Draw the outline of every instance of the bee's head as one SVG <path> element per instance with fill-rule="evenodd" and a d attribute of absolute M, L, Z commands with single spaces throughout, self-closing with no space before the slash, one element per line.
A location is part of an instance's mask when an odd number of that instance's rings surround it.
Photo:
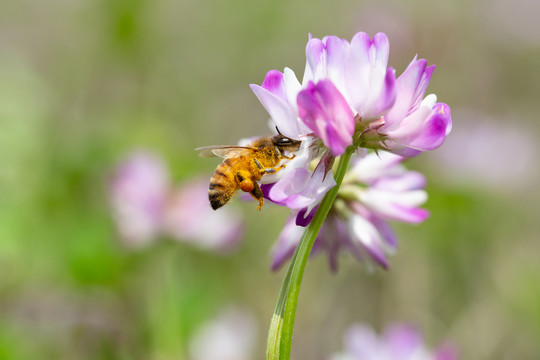
<path fill-rule="evenodd" d="M 274 136 L 273 140 L 276 147 L 282 152 L 284 151 L 291 152 L 297 151 L 300 148 L 301 142 L 300 140 L 296 140 L 289 138 L 281 134 Z"/>

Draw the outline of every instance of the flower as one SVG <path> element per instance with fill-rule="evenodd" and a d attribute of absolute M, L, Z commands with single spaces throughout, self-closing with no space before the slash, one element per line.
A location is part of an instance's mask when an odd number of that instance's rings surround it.
<path fill-rule="evenodd" d="M 299 93 L 297 99 L 299 110 L 299 115 L 302 120 L 323 142 L 329 148 L 333 155 L 337 156 L 344 153 L 346 148 L 352 144 L 355 127 L 354 115 L 344 97 L 330 80 L 321 80 L 316 84 L 311 81 L 308 84 L 307 88 Z"/>
<path fill-rule="evenodd" d="M 233 208 L 228 208 L 222 211 L 216 212 L 211 208 L 208 199 L 208 183 L 203 180 L 194 180 L 184 183 L 172 192 L 163 220 L 163 231 L 174 239 L 189 243 L 200 248 L 225 252 L 235 248 L 243 237 L 244 225 L 240 216 Z"/>
<path fill-rule="evenodd" d="M 325 154 L 319 161 L 315 169 L 311 172 L 305 168 L 299 167 L 289 172 L 278 182 L 268 185 L 263 185 L 262 189 L 268 199 L 279 205 L 286 206 L 293 210 L 298 212 L 297 220 L 297 224 L 303 226 L 307 226 L 311 220 L 305 221 L 306 216 L 312 213 L 321 201 L 327 191 L 337 184 L 329 172 L 330 164 L 325 163 L 329 155 Z"/>
<path fill-rule="evenodd" d="M 443 103 L 437 103 L 437 97 L 433 94 L 427 96 L 422 100 L 434 70 L 434 65 L 426 67 L 427 61 L 423 59 L 419 60 L 415 57 L 404 72 L 396 81 L 396 100 L 392 108 L 382 119 L 382 125 L 375 125 L 377 133 L 388 139 L 381 143 L 393 152 L 405 156 L 414 156 L 423 151 L 434 150 L 442 144 L 452 128 L 450 109 L 448 105 Z M 372 124 L 370 129 L 375 129 Z"/>
<path fill-rule="evenodd" d="M 270 177 L 265 177 L 263 189 L 267 198 L 276 203 L 291 208 L 296 216 L 296 224 L 306 226 L 310 221 L 318 205 L 328 190 L 335 185 L 330 169 L 335 157 L 343 154 L 348 147 L 384 150 L 408 157 L 439 147 L 451 130 L 452 125 L 449 105 L 438 103 L 435 94 L 424 96 L 434 70 L 434 65 L 427 66 L 427 60 L 414 58 L 405 71 L 396 79 L 394 68 L 388 67 L 389 41 L 385 33 L 378 33 L 371 39 L 366 33 L 358 32 L 350 42 L 332 35 L 320 39 L 310 36 L 306 48 L 306 66 L 301 84 L 291 69 L 285 68 L 283 72 L 270 70 L 261 85 L 252 84 L 251 88 L 270 115 L 274 125 L 287 136 L 303 140 L 301 156 L 287 164 L 287 169 Z M 377 207 L 372 198 L 382 194 L 372 191 L 362 195 L 363 201 Z M 354 217 L 348 217 L 354 224 L 362 222 Z M 366 216 L 378 223 L 371 213 Z M 399 206 L 395 205 L 393 210 L 399 212 Z"/>
<path fill-rule="evenodd" d="M 423 175 L 414 171 L 409 171 L 400 163 L 406 158 L 385 152 L 379 154 L 371 153 L 363 157 L 357 157 L 345 176 L 335 202 L 315 241 L 312 254 L 325 250 L 328 255 L 331 270 L 337 270 L 337 256 L 340 250 L 345 249 L 360 261 L 369 264 L 374 262 L 384 268 L 388 267 L 387 255 L 394 253 L 397 248 L 396 236 L 386 221 L 400 221 L 410 223 L 420 223 L 430 215 L 428 211 L 419 207 L 427 200 L 427 194 L 423 189 L 426 180 Z M 292 214 L 281 233 L 274 249 L 272 269 L 277 269 L 290 257 L 301 239 L 304 230 L 298 223 L 298 217 L 307 215 L 296 210 Z"/>
<path fill-rule="evenodd" d="M 154 241 L 160 236 L 167 236 L 181 242 L 186 242 L 201 248 L 221 252 L 232 250 L 243 237 L 243 222 L 240 216 L 231 208 L 218 212 L 212 210 L 208 201 L 208 185 L 207 180 L 198 179 L 185 182 L 175 187 L 171 185 L 168 169 L 159 156 L 147 151 L 139 151 L 133 153 L 117 166 L 112 175 L 109 188 L 111 208 L 120 239 L 127 245 L 133 247 L 142 247 Z"/>
<path fill-rule="evenodd" d="M 249 313 L 240 309 L 231 307 L 225 310 L 214 319 L 205 324 L 198 330 L 190 341 L 189 352 L 191 360 L 248 360 L 252 358 L 256 341 L 256 325 L 253 316 Z"/>
<path fill-rule="evenodd" d="M 464 120 L 462 125 L 454 132 L 452 137 L 445 145 L 448 151 L 435 153 L 427 157 L 441 181 L 450 183 L 454 185 L 459 184 L 467 187 L 476 186 L 484 191 L 488 190 L 496 192 L 501 195 L 514 196 L 521 191 L 527 192 L 533 186 L 538 183 L 540 176 L 540 147 L 535 137 L 535 132 L 523 125 L 519 126 L 513 126 L 519 118 L 504 118 L 490 117 L 480 112 L 467 109 L 458 109 L 459 118 Z M 504 148 L 513 151 L 501 151 L 499 144 L 504 144 Z"/>
<path fill-rule="evenodd" d="M 117 166 L 113 173 L 109 186 L 109 196 L 114 220 L 121 240 L 125 243 L 135 247 L 143 246 L 153 241 L 161 229 L 161 220 L 163 215 L 168 193 L 170 187 L 168 170 L 161 159 L 152 153 L 139 151 L 132 154 Z"/>
<path fill-rule="evenodd" d="M 251 84 L 252 89 L 275 123 L 288 137 L 299 138 L 313 132 L 335 156 L 342 155 L 347 147 L 353 145 L 368 148 L 388 150 L 404 156 L 414 156 L 423 151 L 432 150 L 440 146 L 451 129 L 450 107 L 443 103 L 436 103 L 436 96 L 432 94 L 423 99 L 434 69 L 434 65 L 427 67 L 427 60 L 414 58 L 403 74 L 396 80 L 395 71 L 387 66 L 389 51 L 389 42 L 385 33 L 378 33 L 371 39 L 366 33 L 358 32 L 350 42 L 335 36 L 327 36 L 321 40 L 310 35 L 306 48 L 306 67 L 301 85 L 293 71 L 286 67 L 283 73 L 276 70 L 268 71 L 262 86 Z"/>
<path fill-rule="evenodd" d="M 453 347 L 445 346 L 440 347 L 434 352 L 430 351 L 423 342 L 421 334 L 411 326 L 397 324 L 389 327 L 382 336 L 378 336 L 371 328 L 361 325 L 353 325 L 347 332 L 344 341 L 344 351 L 331 357 L 331 360 L 440 360 L 454 360 L 458 359 L 457 352 Z"/>

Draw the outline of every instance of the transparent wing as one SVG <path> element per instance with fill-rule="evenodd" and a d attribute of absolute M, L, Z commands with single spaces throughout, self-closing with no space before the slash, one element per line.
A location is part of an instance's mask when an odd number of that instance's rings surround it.
<path fill-rule="evenodd" d="M 246 155 L 250 154 L 257 149 L 256 148 L 243 146 L 223 145 L 216 145 L 212 146 L 208 146 L 196 148 L 195 150 L 199 151 L 199 156 L 204 157 L 212 157 L 216 156 L 224 158 L 237 157 L 235 156 Z"/>

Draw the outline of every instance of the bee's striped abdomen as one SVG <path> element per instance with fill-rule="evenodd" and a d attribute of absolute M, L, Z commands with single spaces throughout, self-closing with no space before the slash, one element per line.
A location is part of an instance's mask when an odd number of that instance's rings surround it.
<path fill-rule="evenodd" d="M 217 167 L 210 181 L 208 193 L 211 206 L 215 210 L 226 204 L 235 193 L 237 188 L 233 174 L 226 159 L 224 162 Z"/>

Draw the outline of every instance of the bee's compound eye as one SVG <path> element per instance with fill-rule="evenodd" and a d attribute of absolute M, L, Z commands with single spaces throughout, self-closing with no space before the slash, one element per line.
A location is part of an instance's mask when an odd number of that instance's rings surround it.
<path fill-rule="evenodd" d="M 291 139 L 283 137 L 281 138 L 279 138 L 276 143 L 281 145 L 285 145 L 290 144 L 292 143 Z"/>
<path fill-rule="evenodd" d="M 260 144 L 259 149 L 264 149 L 265 147 L 265 145 L 261 145 Z"/>

